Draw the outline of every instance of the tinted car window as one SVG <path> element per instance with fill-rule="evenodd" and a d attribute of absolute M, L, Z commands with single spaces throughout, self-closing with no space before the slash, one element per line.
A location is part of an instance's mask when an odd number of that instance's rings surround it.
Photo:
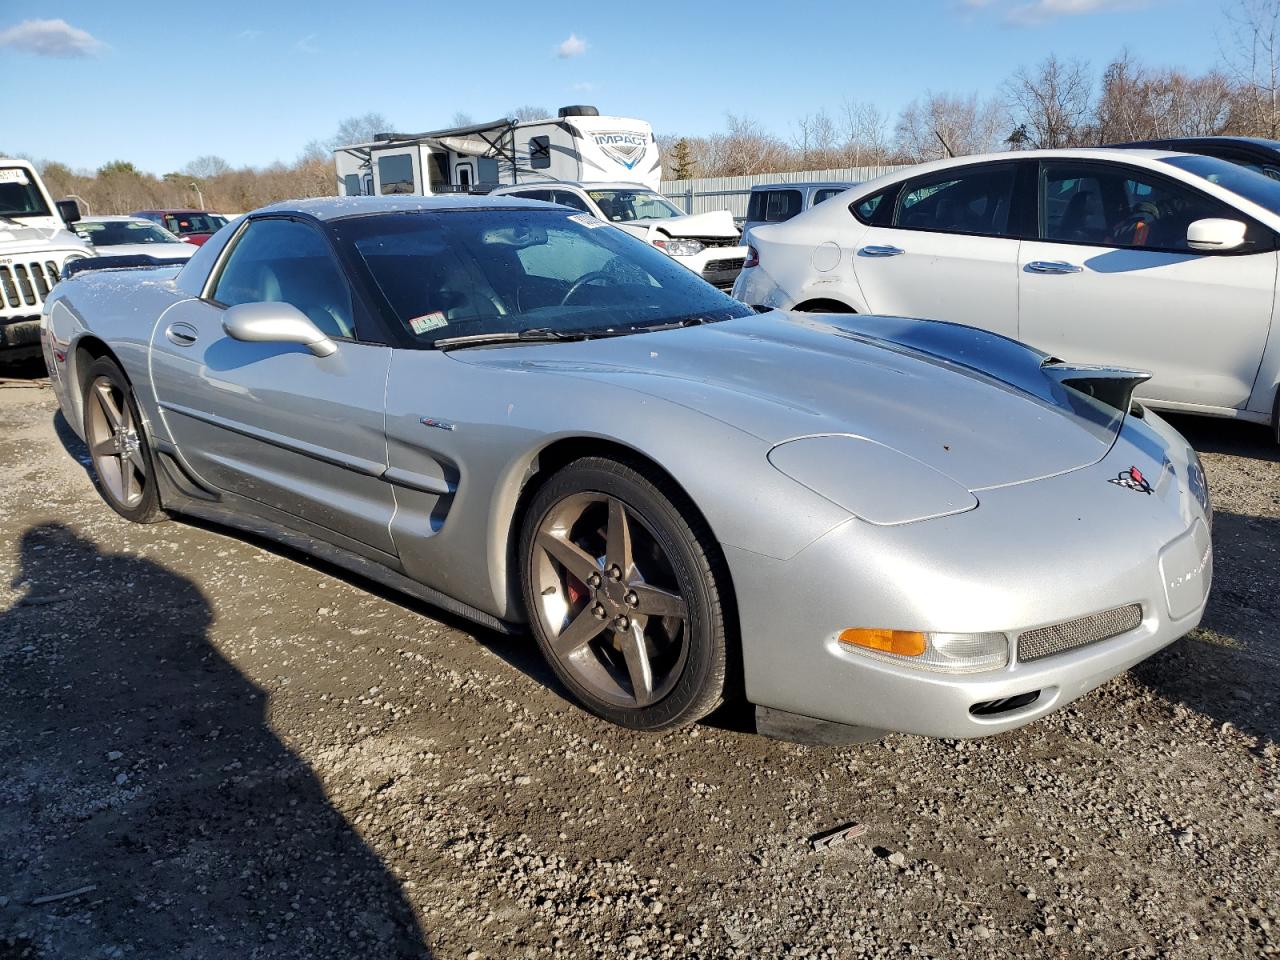
<path fill-rule="evenodd" d="M 546 330 L 615 335 L 694 318 L 710 320 L 747 315 L 751 309 L 725 295 L 659 250 L 626 233 L 563 210 L 477 210 L 464 212 L 385 214 L 345 219 L 332 226 L 333 235 L 364 268 L 392 314 L 419 346 L 429 346 L 440 338 Z"/>
<path fill-rule="evenodd" d="M 845 188 L 824 188 L 815 192 L 813 196 L 812 205 L 815 206 L 843 192 Z"/>
<path fill-rule="evenodd" d="M 554 198 L 555 202 L 568 206 L 583 212 L 590 212 L 588 205 L 581 197 L 571 191 L 561 190 L 554 191 Z"/>
<path fill-rule="evenodd" d="M 1245 167 L 1216 158 L 1204 156 L 1179 156 L 1163 159 L 1164 163 L 1204 178 L 1229 190 L 1274 213 L 1280 214 L 1280 184 L 1275 177 L 1265 171 L 1260 175 Z"/>
<path fill-rule="evenodd" d="M 1169 251 L 1189 251 L 1186 241 L 1187 228 L 1193 221 L 1206 218 L 1242 219 L 1240 214 L 1227 205 L 1185 185 L 1121 165 L 1044 164 L 1041 180 L 1042 239 L 1052 241 Z"/>
<path fill-rule="evenodd" d="M 896 227 L 936 232 L 994 236 L 1006 235 L 1014 185 L 1014 168 L 1010 165 L 980 167 L 958 171 L 950 171 L 909 182 L 904 187 L 893 222 Z"/>
<path fill-rule="evenodd" d="M 554 192 L 549 189 L 534 190 L 522 191 L 513 195 L 526 199 L 544 202 L 555 202 Z"/>
<path fill-rule="evenodd" d="M 381 195 L 405 194 L 412 194 L 414 190 L 413 162 L 410 154 L 401 154 L 379 157 L 378 167 Z"/>
<path fill-rule="evenodd" d="M 298 309 L 329 336 L 352 338 L 355 330 L 351 295 L 345 277 L 321 234 L 312 226 L 294 220 L 268 219 L 251 222 L 236 242 L 221 270 L 212 298 L 225 306 L 258 302 L 286 302 Z"/>
<path fill-rule="evenodd" d="M 850 209 L 861 222 L 869 224 L 874 221 L 881 205 L 892 188 L 888 188 L 851 205 Z"/>

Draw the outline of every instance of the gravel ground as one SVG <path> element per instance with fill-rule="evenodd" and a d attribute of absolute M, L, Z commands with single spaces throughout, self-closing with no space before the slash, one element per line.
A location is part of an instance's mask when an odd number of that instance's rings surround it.
<path fill-rule="evenodd" d="M 894 735 L 881 744 L 835 749 L 780 743 L 751 734 L 741 712 L 660 737 L 609 728 L 568 703 L 527 639 L 497 637 L 276 547 L 182 521 L 139 527 L 121 521 L 96 497 L 79 444 L 56 416 L 50 390 L 30 384 L 0 387 L 0 958 L 745 957 L 973 956 L 1253 957 L 1280 953 L 1280 457 L 1260 427 L 1186 419 L 1177 424 L 1203 452 L 1217 504 L 1215 589 L 1205 627 L 1051 718 L 984 742 L 938 742 Z M 842 845 L 814 853 L 806 838 L 852 821 L 867 831 Z"/>

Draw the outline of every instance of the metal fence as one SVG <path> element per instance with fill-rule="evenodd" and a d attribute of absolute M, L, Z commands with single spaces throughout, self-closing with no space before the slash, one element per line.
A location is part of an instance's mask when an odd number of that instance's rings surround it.
<path fill-rule="evenodd" d="M 724 209 L 730 210 L 737 219 L 746 217 L 749 194 L 752 187 L 765 184 L 819 181 L 865 181 L 899 169 L 903 165 L 871 165 L 823 170 L 762 174 L 747 176 L 707 178 L 662 181 L 661 192 L 684 209 L 686 213 L 699 213 Z"/>

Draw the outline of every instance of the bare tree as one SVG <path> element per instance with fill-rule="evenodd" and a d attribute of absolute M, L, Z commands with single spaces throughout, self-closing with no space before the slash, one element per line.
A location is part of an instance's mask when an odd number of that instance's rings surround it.
<path fill-rule="evenodd" d="M 362 115 L 348 117 L 341 121 L 333 136 L 327 141 L 326 146 L 331 150 L 344 145 L 372 141 L 377 134 L 389 132 L 393 129 L 390 122 L 383 114 L 376 112 L 369 112 Z"/>
<path fill-rule="evenodd" d="M 515 108 L 507 113 L 509 116 L 521 121 L 526 121 L 544 119 L 552 116 L 552 113 L 544 107 L 533 105 L 524 105 Z"/>
<path fill-rule="evenodd" d="M 456 127 L 464 127 L 472 125 L 474 122 L 472 115 L 462 111 L 454 112 L 451 122 L 451 126 Z"/>
<path fill-rule="evenodd" d="M 1079 60 L 1063 61 L 1050 54 L 1033 72 L 1024 67 L 1018 69 L 1006 83 L 1004 93 L 1016 129 L 1025 130 L 1027 146 L 1035 148 L 1059 148 L 1080 145 L 1087 136 L 1092 104 L 1092 81 L 1087 63 Z"/>
<path fill-rule="evenodd" d="M 1274 138 L 1280 133 L 1280 0 L 1233 0 L 1225 11 L 1228 28 L 1223 44 L 1223 57 L 1238 88 L 1238 112 L 1243 114 L 1239 121 L 1257 135 Z"/>
<path fill-rule="evenodd" d="M 220 156 L 212 155 L 204 155 L 193 160 L 184 167 L 182 172 L 188 176 L 200 179 L 213 177 L 229 172 L 231 168 L 229 163 Z"/>
<path fill-rule="evenodd" d="M 844 153 L 846 161 L 855 166 L 883 162 L 888 153 L 887 116 L 872 103 L 846 99 L 841 105 L 841 118 L 843 123 Z"/>
<path fill-rule="evenodd" d="M 1006 128 L 1005 115 L 997 101 L 981 101 L 975 93 L 965 96 L 929 92 L 921 99 L 910 102 L 900 113 L 896 128 L 897 145 L 902 154 L 913 161 L 936 159 L 950 155 L 963 155 L 996 150 L 1001 140 L 1001 131 Z"/>

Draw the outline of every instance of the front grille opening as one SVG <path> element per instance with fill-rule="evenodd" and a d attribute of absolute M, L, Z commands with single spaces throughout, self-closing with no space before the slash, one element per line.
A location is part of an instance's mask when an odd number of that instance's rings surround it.
<path fill-rule="evenodd" d="M 1142 606 L 1135 603 L 1105 611 L 1075 620 L 1023 632 L 1018 639 L 1018 661 L 1030 662 L 1112 638 L 1135 629 L 1142 624 Z"/>
<path fill-rule="evenodd" d="M 1040 698 L 1041 690 L 1031 692 L 1009 697 L 976 703 L 969 708 L 970 714 L 976 717 L 986 717 L 995 716 L 1022 708 L 1035 702 Z"/>

